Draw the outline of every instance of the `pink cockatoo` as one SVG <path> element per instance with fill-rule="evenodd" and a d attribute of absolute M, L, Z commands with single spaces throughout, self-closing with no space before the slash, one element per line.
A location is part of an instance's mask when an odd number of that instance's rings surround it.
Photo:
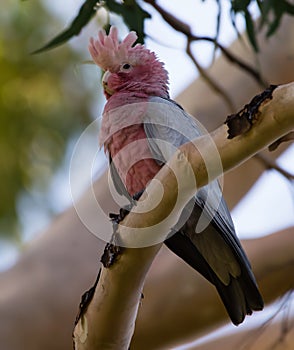
<path fill-rule="evenodd" d="M 202 135 L 203 133 L 200 123 L 190 116 L 176 103 L 169 98 L 168 85 L 168 74 L 163 65 L 157 58 L 155 54 L 140 44 L 134 45 L 137 39 L 136 32 L 130 32 L 121 43 L 118 39 L 118 33 L 116 27 L 111 27 L 109 36 L 103 31 L 99 31 L 97 40 L 90 38 L 89 50 L 95 63 L 104 70 L 103 85 L 107 102 L 104 109 L 99 139 L 110 159 L 110 166 L 112 178 L 118 193 L 130 199 L 138 197 L 161 168 L 168 160 L 179 146 Z M 165 245 L 213 284 L 216 288 L 233 323 L 238 326 L 253 310 L 261 310 L 264 305 L 248 260 L 236 235 L 233 223 L 217 181 L 215 180 L 198 191 L 184 209 L 178 224 L 171 229 L 171 233 L 165 241 Z M 206 219 L 207 224 L 199 231 L 198 225 L 201 217 Z"/>

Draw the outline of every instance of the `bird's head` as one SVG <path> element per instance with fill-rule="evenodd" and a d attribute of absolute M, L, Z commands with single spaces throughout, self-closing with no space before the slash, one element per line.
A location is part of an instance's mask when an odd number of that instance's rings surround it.
<path fill-rule="evenodd" d="M 95 63 L 105 71 L 103 78 L 103 85 L 106 98 L 110 98 L 113 95 L 118 92 L 141 93 L 147 95 L 151 95 L 164 97 L 168 97 L 168 73 L 164 68 L 164 64 L 158 60 L 155 54 L 140 44 L 133 46 L 137 39 L 136 32 L 130 32 L 121 43 L 119 42 L 117 28 L 112 26 L 108 35 L 102 30 L 98 31 L 98 39 L 90 38 L 89 50 Z"/>

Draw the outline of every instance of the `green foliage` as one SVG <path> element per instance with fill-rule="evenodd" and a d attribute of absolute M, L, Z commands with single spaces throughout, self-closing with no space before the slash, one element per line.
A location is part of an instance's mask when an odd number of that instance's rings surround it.
<path fill-rule="evenodd" d="M 123 19 L 128 28 L 137 32 L 139 42 L 143 43 L 145 35 L 144 30 L 144 21 L 152 16 L 141 7 L 138 0 L 126 0 L 122 1 L 112 0 L 86 0 L 82 5 L 77 15 L 68 28 L 55 37 L 42 47 L 33 53 L 37 53 L 54 48 L 64 43 L 75 36 L 79 34 L 95 14 L 97 10 L 102 7 L 123 17 Z M 230 0 L 231 4 L 231 14 L 232 24 L 238 33 L 235 23 L 235 19 L 236 15 L 242 15 L 245 21 L 247 34 L 250 42 L 255 51 L 258 51 L 258 45 L 256 36 L 257 30 L 249 8 L 254 2 L 259 6 L 261 20 L 260 28 L 266 27 L 267 36 L 273 35 L 278 28 L 284 14 L 294 15 L 294 6 L 288 0 Z M 220 0 L 216 0 L 220 10 Z M 108 22 L 104 27 L 109 28 L 110 24 Z M 219 31 L 219 24 L 220 18 L 219 16 L 217 27 Z M 146 1 L 146 3 L 152 3 L 152 1 Z M 200 1 L 204 2 L 205 0 Z"/>
<path fill-rule="evenodd" d="M 231 0 L 231 15 L 233 26 L 235 22 L 235 15 L 240 14 L 245 18 L 246 28 L 247 34 L 250 42 L 255 51 L 258 51 L 258 45 L 256 36 L 257 30 L 252 17 L 249 6 L 256 2 L 260 11 L 260 24 L 259 29 L 265 28 L 268 37 L 274 34 L 278 28 L 280 24 L 282 17 L 286 14 L 290 15 L 294 15 L 294 5 L 285 0 Z"/>
<path fill-rule="evenodd" d="M 267 36 L 269 37 L 275 33 L 279 26 L 283 15 L 294 15 L 294 5 L 285 0 L 269 0 L 261 1 L 259 0 L 258 3 L 261 13 L 261 27 L 267 27 Z M 271 17 L 273 17 L 272 19 L 271 21 Z"/>
<path fill-rule="evenodd" d="M 138 41 L 142 43 L 144 42 L 145 33 L 144 32 L 144 23 L 145 19 L 150 18 L 150 14 L 141 8 L 138 3 L 134 0 L 126 0 L 122 3 L 119 3 L 114 0 L 106 0 L 105 3 L 106 7 L 112 12 L 114 12 L 122 16 L 126 25 L 127 25 L 129 29 L 137 32 L 138 36 Z"/>
<path fill-rule="evenodd" d="M 70 25 L 68 29 L 65 30 L 50 41 L 46 45 L 32 53 L 39 53 L 51 49 L 60 45 L 66 42 L 74 36 L 78 36 L 83 28 L 90 20 L 96 12 L 95 7 L 97 0 L 86 0 L 79 10 L 78 15 L 74 19 Z"/>
<path fill-rule="evenodd" d="M 18 198 L 22 195 L 34 192 L 45 193 L 50 180 L 53 174 L 64 157 L 65 150 L 69 139 L 89 122 L 89 114 L 90 96 L 85 84 L 74 75 L 74 64 L 82 60 L 67 47 L 54 52 L 32 57 L 29 53 L 34 45 L 44 39 L 49 33 L 45 23 L 60 25 L 50 18 L 39 2 L 25 2 L 7 6 L 3 2 L 0 17 L 0 101 L 0 164 L 1 174 L 0 191 L 1 195 L 0 208 L 0 234 L 20 234 L 19 225 L 17 219 L 17 208 Z M 38 205 L 47 207 L 49 203 L 44 200 Z"/>
<path fill-rule="evenodd" d="M 57 47 L 80 33 L 83 28 L 90 20 L 96 12 L 99 7 L 103 7 L 110 11 L 122 16 L 129 29 L 137 32 L 139 42 L 143 43 L 145 34 L 144 33 L 144 21 L 146 18 L 150 18 L 150 14 L 141 8 L 135 0 L 126 0 L 121 3 L 114 0 L 106 0 L 102 2 L 95 0 L 86 0 L 82 5 L 77 15 L 68 28 L 48 42 L 45 46 L 33 52 L 34 53 L 39 53 Z"/>

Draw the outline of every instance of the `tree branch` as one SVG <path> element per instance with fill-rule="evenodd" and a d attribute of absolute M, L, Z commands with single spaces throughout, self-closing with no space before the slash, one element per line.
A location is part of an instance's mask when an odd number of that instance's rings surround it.
<path fill-rule="evenodd" d="M 216 148 L 221 159 L 224 171 L 234 168 L 276 140 L 294 129 L 294 83 L 276 88 L 271 99 L 266 101 L 260 106 L 251 130 L 244 134 L 231 139 L 227 138 L 228 127 L 224 124 L 210 135 L 206 135 L 186 144 L 181 147 L 150 183 L 136 206 L 136 212 L 131 212 L 119 226 L 118 235 L 121 246 L 140 246 L 153 242 L 153 246 L 145 248 L 136 249 L 126 248 L 117 263 L 109 269 L 102 268 L 102 275 L 95 292 L 94 298 L 85 313 L 81 318 L 74 331 L 74 338 L 77 349 L 109 348 L 114 349 L 127 349 L 130 344 L 142 288 L 146 274 L 164 239 L 169 230 L 177 221 L 178 215 L 168 215 L 171 211 L 179 213 L 186 203 L 194 195 L 196 188 L 194 178 L 195 177 L 198 189 L 222 174 L 220 167 L 215 167 L 213 174 L 208 174 L 203 153 L 207 156 L 214 153 Z M 159 204 L 154 205 L 159 193 L 163 194 Z M 181 180 L 181 191 L 179 197 L 177 177 Z M 160 224 L 160 230 L 153 230 L 152 225 Z"/>
<path fill-rule="evenodd" d="M 235 109 L 235 107 L 233 101 L 223 88 L 218 84 L 216 80 L 211 77 L 207 71 L 200 64 L 196 58 L 193 54 L 191 48 L 191 40 L 188 39 L 186 48 L 186 52 L 198 70 L 203 79 L 206 81 L 213 91 L 221 96 L 229 109 L 232 113 Z"/>

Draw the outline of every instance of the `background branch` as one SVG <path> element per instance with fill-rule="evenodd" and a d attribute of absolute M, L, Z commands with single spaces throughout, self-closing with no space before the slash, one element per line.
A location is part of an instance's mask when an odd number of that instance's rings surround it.
<path fill-rule="evenodd" d="M 229 332 L 218 336 L 204 342 L 200 342 L 188 348 L 190 350 L 200 350 L 231 349 L 254 350 L 256 349 L 261 350 L 292 350 L 294 339 L 294 329 L 293 325 L 294 319 L 293 315 L 288 318 L 282 315 L 278 315 L 277 319 L 255 328 L 245 327 L 237 332 Z"/>
<path fill-rule="evenodd" d="M 152 266 L 144 288 L 144 299 L 140 307 L 134 335 L 131 348 L 140 350 L 170 348 L 198 338 L 209 331 L 223 325 L 229 321 L 225 310 L 213 286 L 174 255 L 169 253 L 167 248 L 163 247 Z M 259 287 L 267 305 L 294 287 L 294 276 L 291 271 L 294 263 L 293 256 L 294 242 L 293 237 L 294 227 L 257 239 L 243 240 L 242 244 L 251 262 Z M 218 349 L 234 349 L 234 347 L 223 347 L 219 346 Z M 238 330 L 246 328 L 246 324 L 238 327 Z M 160 313 L 160 318 L 156 317 Z"/>
<path fill-rule="evenodd" d="M 258 154 L 254 156 L 264 165 L 266 169 L 271 170 L 271 169 L 275 170 L 285 177 L 286 179 L 290 181 L 294 181 L 294 174 L 292 174 L 281 167 L 274 161 L 269 158 L 269 157 L 262 153 L 258 153 Z"/>
<path fill-rule="evenodd" d="M 196 58 L 193 54 L 191 48 L 191 41 L 192 40 L 188 39 L 186 48 L 186 52 L 196 67 L 202 77 L 216 94 L 219 94 L 223 99 L 227 105 L 228 109 L 233 113 L 235 111 L 235 107 L 233 102 L 229 95 L 226 92 L 209 74 L 200 64 Z"/>

